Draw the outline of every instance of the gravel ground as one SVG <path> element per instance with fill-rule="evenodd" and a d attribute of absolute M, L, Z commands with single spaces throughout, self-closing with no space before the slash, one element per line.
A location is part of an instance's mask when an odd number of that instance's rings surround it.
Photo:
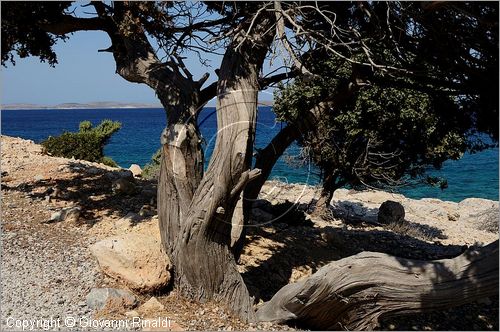
<path fill-rule="evenodd" d="M 84 317 L 90 315 L 90 310 L 86 305 L 85 298 L 90 289 L 102 281 L 95 261 L 88 251 L 88 240 L 84 234 L 85 230 L 66 224 L 45 224 L 41 223 L 50 214 L 41 201 L 33 201 L 19 193 L 3 191 L 2 203 L 8 209 L 3 209 L 2 220 L 1 301 L 2 330 L 11 330 L 14 320 L 47 319 L 64 319 L 68 317 Z M 35 214 L 25 213 L 28 209 L 39 212 Z"/>

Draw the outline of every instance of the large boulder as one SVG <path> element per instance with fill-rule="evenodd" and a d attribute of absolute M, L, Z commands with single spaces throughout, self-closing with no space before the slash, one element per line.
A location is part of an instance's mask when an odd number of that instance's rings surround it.
<path fill-rule="evenodd" d="M 107 306 L 129 308 L 136 306 L 138 302 L 135 296 L 130 292 L 126 290 L 111 288 L 93 288 L 87 296 L 86 298 L 87 306 L 91 309 L 96 310 L 100 310 Z"/>
<path fill-rule="evenodd" d="M 499 202 L 480 198 L 468 198 L 463 200 L 458 204 L 460 217 L 459 221 L 468 224 L 473 225 L 475 229 L 483 230 L 494 233 L 497 233 L 499 228 Z"/>
<path fill-rule="evenodd" d="M 90 247 L 92 254 L 97 258 L 99 265 L 104 273 L 120 282 L 131 289 L 140 292 L 149 292 L 158 290 L 168 285 L 171 277 L 170 273 L 171 265 L 169 258 L 161 249 L 159 229 L 157 223 L 152 223 L 147 225 L 135 226 L 139 230 L 128 233 L 108 238 L 96 243 Z"/>
<path fill-rule="evenodd" d="M 379 209 L 378 214 L 378 222 L 382 224 L 386 224 L 401 223 L 404 221 L 405 215 L 405 211 L 403 205 L 398 202 L 389 200 L 382 203 Z"/>

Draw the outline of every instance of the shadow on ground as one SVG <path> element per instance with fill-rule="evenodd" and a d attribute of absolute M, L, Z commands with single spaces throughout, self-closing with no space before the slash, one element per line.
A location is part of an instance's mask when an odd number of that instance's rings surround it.
<path fill-rule="evenodd" d="M 155 181 L 126 177 L 124 170 L 109 171 L 77 162 L 72 162 L 60 172 L 69 172 L 68 176 L 62 176 L 55 179 L 46 179 L 26 182 L 15 186 L 3 182 L 2 190 L 20 191 L 35 200 L 42 200 L 50 198 L 52 202 L 63 201 L 70 206 L 78 206 L 82 209 L 81 222 L 91 226 L 98 222 L 102 216 L 116 215 L 122 217 L 131 212 L 138 213 L 144 205 L 156 206 L 156 185 Z M 127 193 L 121 193 L 113 191 L 113 182 L 119 178 L 123 178 L 132 183 L 135 189 Z"/>
<path fill-rule="evenodd" d="M 412 223 L 411 227 L 418 231 L 413 234 L 408 232 L 403 234 L 390 230 L 377 230 L 370 227 L 370 222 L 359 219 L 353 224 L 351 220 L 343 220 L 351 225 L 351 229 L 330 226 L 316 229 L 304 215 L 302 222 L 298 220 L 299 212 L 294 211 L 292 223 L 286 214 L 270 223 L 249 227 L 242 260 L 254 259 L 254 266 L 248 266 L 242 274 L 251 296 L 255 297 L 255 302 L 268 301 L 279 289 L 303 276 L 313 274 L 320 268 L 330 262 L 354 255 L 363 251 L 381 252 L 398 257 L 425 261 L 449 258 L 453 258 L 463 253 L 468 247 L 457 245 L 442 245 L 439 241 L 431 242 L 420 239 L 421 233 L 430 234 L 434 237 L 444 237 L 440 229 Z M 485 299 L 484 303 L 473 303 L 435 313 L 406 315 L 395 318 L 388 318 L 382 321 L 381 330 L 438 330 L 447 329 L 498 330 L 498 299 Z M 259 202 L 259 209 L 264 208 L 266 212 L 273 213 L 271 203 Z M 282 213 L 282 207 L 278 206 L 274 214 Z M 297 206 L 298 210 L 306 208 L 306 206 Z M 270 239 L 266 243 L 263 239 Z"/>

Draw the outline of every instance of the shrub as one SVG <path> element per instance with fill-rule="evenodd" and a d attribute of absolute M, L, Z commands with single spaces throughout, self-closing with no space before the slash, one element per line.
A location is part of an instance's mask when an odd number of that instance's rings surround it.
<path fill-rule="evenodd" d="M 54 156 L 69 158 L 73 158 L 95 162 L 99 162 L 110 166 L 117 167 L 117 164 L 110 158 L 104 156 L 103 150 L 112 134 L 121 129 L 121 123 L 108 120 L 103 120 L 97 127 L 93 127 L 89 121 L 84 121 L 80 123 L 78 132 L 65 132 L 59 136 L 51 136 L 46 140 L 41 143 L 45 152 Z"/>
<path fill-rule="evenodd" d="M 105 156 L 101 158 L 100 163 L 101 163 L 108 166 L 113 167 L 119 167 L 119 166 L 112 158 Z"/>
<path fill-rule="evenodd" d="M 142 177 L 148 179 L 156 179 L 159 177 L 161 158 L 161 148 L 159 148 L 153 155 L 150 162 L 147 164 L 145 166 L 142 173 Z"/>

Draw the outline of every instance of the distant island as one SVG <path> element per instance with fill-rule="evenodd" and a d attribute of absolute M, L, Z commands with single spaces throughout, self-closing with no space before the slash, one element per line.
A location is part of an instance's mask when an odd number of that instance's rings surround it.
<path fill-rule="evenodd" d="M 22 103 L 18 103 L 1 105 L 1 110 L 9 110 L 48 109 L 99 109 L 122 108 L 162 108 L 161 104 L 145 103 L 132 103 L 110 102 L 91 102 L 89 103 L 64 103 L 50 106 L 34 104 Z"/>
<path fill-rule="evenodd" d="M 17 103 L 7 104 L 1 105 L 1 110 L 25 110 L 48 109 L 103 109 L 126 108 L 163 108 L 162 104 L 156 103 L 134 103 L 112 102 L 105 101 L 103 102 L 77 103 L 63 103 L 55 105 L 44 105 L 25 103 Z M 273 106 L 274 100 L 263 100 L 258 102 L 258 106 Z M 211 107 L 215 106 L 213 102 L 209 102 L 206 106 Z"/>

